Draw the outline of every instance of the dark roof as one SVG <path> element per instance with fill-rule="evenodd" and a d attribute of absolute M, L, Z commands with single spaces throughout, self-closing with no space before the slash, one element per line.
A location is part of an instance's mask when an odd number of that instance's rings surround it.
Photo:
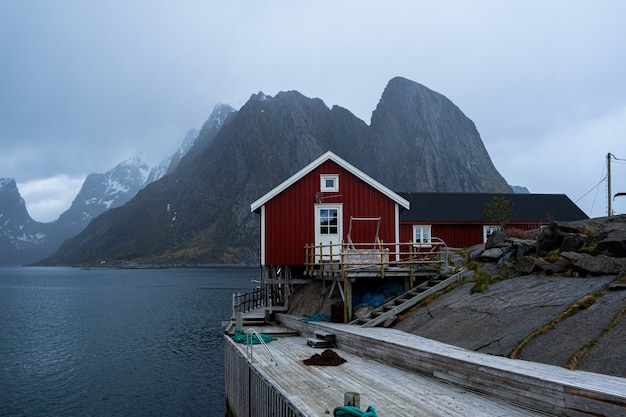
<path fill-rule="evenodd" d="M 510 201 L 513 211 L 513 217 L 511 221 L 516 222 L 570 221 L 588 219 L 587 215 L 564 194 L 515 194 L 493 193 L 397 193 L 410 202 L 410 209 L 400 212 L 400 222 L 488 222 L 484 212 L 487 203 L 492 202 L 495 197 L 505 197 Z"/>

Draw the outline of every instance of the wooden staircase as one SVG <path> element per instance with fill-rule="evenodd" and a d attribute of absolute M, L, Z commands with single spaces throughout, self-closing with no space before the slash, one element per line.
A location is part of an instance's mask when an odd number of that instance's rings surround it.
<path fill-rule="evenodd" d="M 463 270 L 453 275 L 445 273 L 441 274 L 424 282 L 405 293 L 371 311 L 368 313 L 350 322 L 349 324 L 358 325 L 362 327 L 375 327 L 382 324 L 414 306 L 422 300 L 471 274 L 471 271 Z"/>

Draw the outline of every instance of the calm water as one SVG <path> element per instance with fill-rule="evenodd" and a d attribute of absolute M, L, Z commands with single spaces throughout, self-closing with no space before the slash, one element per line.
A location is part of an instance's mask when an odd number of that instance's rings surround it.
<path fill-rule="evenodd" d="M 251 279 L 258 278 L 258 269 L 230 268 L 152 270 L 85 270 L 70 268 L 0 268 L 0 416 L 225 416 L 222 322 L 230 318 L 232 294 L 251 288 Z"/>

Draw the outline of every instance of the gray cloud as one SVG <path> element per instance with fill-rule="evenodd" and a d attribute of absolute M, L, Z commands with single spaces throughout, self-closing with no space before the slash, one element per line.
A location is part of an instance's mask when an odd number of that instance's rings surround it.
<path fill-rule="evenodd" d="M 258 90 L 274 96 L 279 91 L 295 89 L 306 95 L 345 107 L 367 122 L 388 80 L 397 75 L 417 81 L 449 97 L 475 122 L 494 163 L 510 183 L 528 186 L 533 192 L 566 193 L 575 201 L 600 180 L 607 152 L 626 158 L 625 142 L 626 130 L 626 58 L 622 52 L 626 3 L 617 0 L 594 3 L 581 1 L 525 2 L 476 1 L 472 2 L 397 1 L 389 4 L 367 1 L 301 3 L 285 1 L 256 2 L 154 1 L 103 2 L 25 0 L 0 3 L 0 149 L 0 177 L 12 177 L 36 190 L 32 182 L 55 178 L 81 178 L 91 172 L 104 172 L 130 156 L 138 156 L 153 166 L 175 150 L 189 128 L 201 126 L 215 103 L 224 102 L 239 107 Z M 605 193 L 591 202 L 590 195 L 578 203 L 589 215 L 603 215 Z M 626 212 L 626 202 L 615 210 Z M 621 186 L 616 176 L 614 188 Z"/>

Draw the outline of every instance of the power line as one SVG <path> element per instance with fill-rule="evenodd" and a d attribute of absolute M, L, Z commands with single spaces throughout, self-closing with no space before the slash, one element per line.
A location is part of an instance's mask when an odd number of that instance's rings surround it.
<path fill-rule="evenodd" d="M 607 178 L 607 176 L 605 174 L 604 177 L 595 185 L 589 190 L 576 200 L 575 199 L 575 203 L 576 203 L 586 196 L 592 191 L 595 189 L 597 189 Z"/>
<path fill-rule="evenodd" d="M 602 165 L 602 169 L 601 178 L 599 182 L 593 186 L 574 202 L 577 203 L 589 195 L 593 191 L 595 190 L 595 194 L 592 203 L 590 213 L 593 213 L 598 196 L 600 185 L 606 181 L 610 181 L 609 174 L 607 170 L 609 164 L 607 163 Z M 608 157 L 611 160 L 615 161 L 615 164 L 626 165 L 626 159 L 614 157 L 616 156 L 610 153 L 609 152 Z M 612 195 L 607 198 L 613 197 Z"/>

